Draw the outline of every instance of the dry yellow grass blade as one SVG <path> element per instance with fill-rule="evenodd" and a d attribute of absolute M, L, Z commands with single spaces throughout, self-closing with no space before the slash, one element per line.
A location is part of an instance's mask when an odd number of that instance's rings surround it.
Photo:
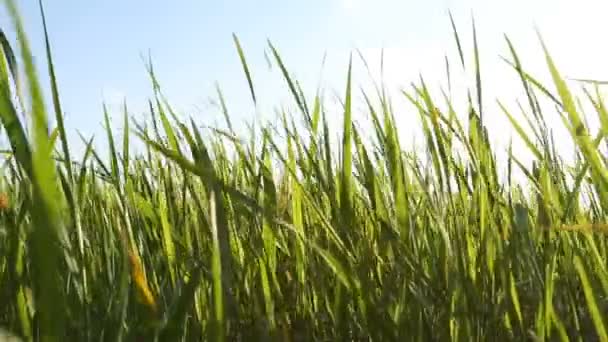
<path fill-rule="evenodd" d="M 586 224 L 564 225 L 555 227 L 551 227 L 548 229 L 555 230 L 564 231 L 587 232 L 595 232 L 608 233 L 608 224 L 602 223 L 589 223 L 591 224 Z"/>
<path fill-rule="evenodd" d="M 137 289 L 139 299 L 155 314 L 158 313 L 158 309 L 156 301 L 152 292 L 147 282 L 140 259 L 137 253 L 133 250 L 129 250 L 129 259 L 131 267 L 131 275 Z"/>

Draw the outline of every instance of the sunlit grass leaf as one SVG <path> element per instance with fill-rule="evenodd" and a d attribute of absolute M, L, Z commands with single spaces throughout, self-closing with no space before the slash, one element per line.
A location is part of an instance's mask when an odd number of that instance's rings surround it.
<path fill-rule="evenodd" d="M 585 297 L 588 309 L 594 324 L 598 337 L 602 340 L 608 340 L 608 334 L 601 314 L 592 288 L 584 265 L 580 257 L 577 255 L 574 260 L 574 265 L 577 272 L 579 276 Z"/>
<path fill-rule="evenodd" d="M 250 93 L 254 104 L 256 104 L 257 103 L 250 70 L 247 64 L 244 52 L 241 45 L 239 40 L 236 34 L 233 33 L 233 38 L 241 63 L 243 69 L 246 76 L 249 87 Z"/>
<path fill-rule="evenodd" d="M 60 267 L 63 256 L 61 236 L 63 227 L 61 223 L 60 212 L 60 205 L 61 201 L 54 162 L 52 156 L 52 148 L 49 137 L 47 116 L 41 88 L 26 34 L 18 11 L 14 1 L 7 1 L 6 5 L 16 30 L 26 77 L 30 106 L 26 109 L 32 120 L 33 130 L 32 145 L 33 143 L 32 160 L 33 172 L 31 176 L 34 185 L 33 206 L 33 217 L 35 228 L 30 235 L 30 250 L 32 254 L 36 304 L 36 309 L 40 316 L 41 339 L 53 341 L 63 339 L 65 332 L 65 295 L 61 284 L 63 276 L 55 271 Z"/>
<path fill-rule="evenodd" d="M 602 161 L 598 152 L 593 146 L 589 133 L 582 121 L 571 94 L 565 82 L 559 73 L 544 43 L 541 38 L 541 42 L 545 54 L 546 62 L 551 73 L 554 82 L 569 118 L 569 122 L 572 126 L 574 135 L 573 138 L 585 157 L 589 163 L 596 182 L 601 185 L 603 191 L 608 191 L 608 168 L 606 168 L 606 164 Z"/>

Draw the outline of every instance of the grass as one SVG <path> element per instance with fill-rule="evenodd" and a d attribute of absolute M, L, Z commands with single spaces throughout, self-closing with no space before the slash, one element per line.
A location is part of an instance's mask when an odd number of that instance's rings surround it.
<path fill-rule="evenodd" d="M 0 229 L 0 327 L 23 340 L 60 341 L 329 340 L 447 340 L 460 341 L 481 340 L 491 336 L 499 340 L 607 340 L 608 291 L 607 247 L 608 182 L 607 159 L 598 151 L 608 131 L 608 113 L 599 93 L 585 88 L 585 98 L 602 124 L 599 130 L 585 126 L 582 110 L 543 44 L 553 84 L 544 86 L 524 70 L 512 43 L 506 39 L 512 55 L 507 60 L 519 78 L 529 104 L 524 111 L 530 134 L 503 103 L 499 105 L 535 159 L 527 166 L 508 150 L 506 180 L 501 181 L 497 153 L 490 144 L 482 116 L 482 91 L 476 35 L 473 28 L 476 86 L 461 114 L 451 103 L 433 97 L 422 79 L 402 94 L 421 117 L 429 166 L 419 154 L 402 150 L 391 103 L 383 88 L 365 96 L 367 117 L 372 121 L 371 141 L 356 125 L 352 97 L 350 64 L 344 94 L 341 141 L 331 143 L 326 107 L 320 95 L 306 100 L 296 80 L 290 77 L 276 48 L 269 46 L 298 108 L 298 115 L 281 112 L 276 126 L 260 126 L 248 141 L 237 138 L 219 88 L 218 92 L 228 128 L 203 132 L 193 120 L 182 121 L 165 98 L 150 63 L 148 70 L 155 90 L 147 121 L 132 121 L 125 107 L 123 137 L 115 137 L 107 126 L 108 161 L 101 157 L 87 138 L 85 155 L 73 159 L 65 132 L 50 43 L 44 22 L 53 110 L 46 108 L 23 26 L 14 1 L 5 1 L 19 39 L 20 59 L 15 58 L 10 44 L 4 39 L 0 69 L 0 119 L 11 147 L 2 170 Z M 545 120 L 548 110 L 540 105 L 539 97 L 549 100 L 564 122 L 577 149 L 577 159 L 568 165 L 557 152 Z M 233 37 L 254 105 L 256 101 L 252 74 L 237 36 Z M 146 143 L 143 153 L 131 153 L 132 138 Z M 452 20 L 461 63 L 465 67 L 460 37 Z M 514 168 L 524 173 L 525 181 L 520 185 L 513 177 Z M 48 134 L 50 112 L 58 125 Z M 15 72 L 19 59 L 25 76 Z M 17 83 L 26 91 L 14 92 Z"/>

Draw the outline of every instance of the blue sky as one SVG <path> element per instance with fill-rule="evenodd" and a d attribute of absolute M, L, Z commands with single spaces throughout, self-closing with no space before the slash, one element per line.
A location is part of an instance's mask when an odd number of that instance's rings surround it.
<path fill-rule="evenodd" d="M 399 120 L 406 136 L 414 134 L 417 114 L 402 100 L 397 91 L 400 87 L 416 81 L 420 72 L 433 85 L 445 84 L 444 54 L 450 57 L 456 89 L 472 84 L 472 74 L 459 73 L 456 50 L 447 13 L 451 10 L 463 36 L 467 63 L 471 62 L 471 13 L 475 16 L 482 53 L 482 70 L 487 89 L 484 99 L 491 109 L 498 94 L 508 103 L 521 95 L 515 75 L 499 60 L 498 55 L 509 56 L 502 34 L 507 32 L 519 49 L 525 65 L 542 78 L 547 76 L 534 27 L 538 26 L 561 70 L 571 77 L 608 79 L 608 52 L 604 37 L 604 17 L 608 6 L 601 0 L 553 1 L 438 0 L 416 1 L 382 0 L 239 1 L 207 2 L 198 0 L 166 1 L 138 1 L 99 0 L 95 1 L 46 1 L 45 5 L 62 100 L 71 137 L 75 138 L 77 129 L 87 135 L 102 134 L 102 103 L 104 99 L 115 112 L 124 98 L 135 113 L 143 111 L 151 89 L 142 58 L 150 52 L 163 89 L 170 101 L 186 116 L 191 115 L 206 125 L 220 119 L 217 110 L 208 106 L 217 81 L 222 87 L 235 121 L 251 120 L 255 114 L 272 119 L 271 107 L 289 103 L 289 95 L 277 69 L 269 70 L 264 56 L 269 38 L 278 49 L 289 69 L 302 83 L 308 95 L 313 94 L 320 79 L 330 88 L 343 92 L 349 53 L 355 48 L 359 48 L 378 76 L 380 51 L 385 50 L 385 81 L 403 107 Z M 19 4 L 41 74 L 45 75 L 46 70 L 37 0 L 22 0 Z M 252 107 L 247 86 L 231 37 L 232 32 L 237 33 L 245 50 L 262 104 L 257 114 Z M 511 133 L 506 129 L 504 115 L 495 110 L 491 114 L 497 140 L 506 141 Z M 369 84 L 361 63 L 355 63 L 354 82 L 362 85 Z M 3 10 L 2 25 L 11 37 L 12 28 Z M 325 52 L 328 58 L 321 76 L 321 63 Z"/>

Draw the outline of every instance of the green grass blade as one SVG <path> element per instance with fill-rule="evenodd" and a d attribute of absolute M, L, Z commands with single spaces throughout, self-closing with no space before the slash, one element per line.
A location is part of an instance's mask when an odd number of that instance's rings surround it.
<path fill-rule="evenodd" d="M 583 123 L 577 110 L 570 92 L 565 82 L 560 75 L 544 43 L 541 38 L 541 42 L 545 55 L 546 61 L 552 76 L 554 82 L 569 118 L 571 126 L 574 130 L 574 134 L 573 138 L 590 164 L 596 183 L 601 184 L 603 191 L 608 192 L 608 169 L 605 163 L 601 160 L 598 152 L 593 146 L 589 133 Z"/>
<path fill-rule="evenodd" d="M 449 16 L 452 27 L 452 29 L 457 46 L 458 52 L 463 69 L 465 69 L 464 55 L 462 50 L 461 41 L 452 15 L 450 11 Z"/>
<path fill-rule="evenodd" d="M 574 266 L 579 277 L 585 297 L 588 309 L 594 324 L 599 339 L 603 341 L 608 340 L 608 333 L 604 324 L 602 316 L 598 307 L 598 305 L 586 271 L 581 258 L 577 255 L 574 259 Z"/>
<path fill-rule="evenodd" d="M 249 87 L 250 92 L 254 105 L 257 104 L 255 92 L 253 85 L 251 74 L 242 48 L 239 40 L 237 36 L 233 32 L 233 40 L 237 50 L 242 66 L 243 69 L 246 76 Z"/>
<path fill-rule="evenodd" d="M 130 130 L 128 116 L 128 111 L 126 101 L 123 106 L 123 117 L 124 115 L 123 126 L 123 169 L 126 178 L 129 172 L 130 150 L 130 141 L 129 143 L 130 135 Z M 125 183 L 127 180 L 125 178 Z"/>
<path fill-rule="evenodd" d="M 307 109 L 304 99 L 300 95 L 297 90 L 295 85 L 286 68 L 278 52 L 269 40 L 268 44 L 277 62 L 291 92 L 299 108 L 302 112 L 304 116 L 308 119 L 310 115 Z"/>
<path fill-rule="evenodd" d="M 541 153 L 538 149 L 532 142 L 519 124 L 505 107 L 499 100 L 498 102 L 499 106 L 505 115 L 506 115 L 520 137 L 525 143 L 529 150 L 533 153 L 535 157 L 539 160 L 544 159 Z"/>
<path fill-rule="evenodd" d="M 340 204 L 342 212 L 342 219 L 346 227 L 349 227 L 352 223 L 352 210 L 351 206 L 352 196 L 352 153 L 352 123 L 351 100 L 351 90 L 352 56 L 351 58 L 348 70 L 346 90 L 344 110 L 343 129 L 342 151 L 343 155 L 342 158 L 341 183 L 340 182 L 341 197 Z"/>
<path fill-rule="evenodd" d="M 32 117 L 34 150 L 32 156 L 34 190 L 33 217 L 35 228 L 31 233 L 30 239 L 35 287 L 36 306 L 40 319 L 40 332 L 42 341 L 59 341 L 65 337 L 65 298 L 62 286 L 62 277 L 58 272 L 63 254 L 60 238 L 62 231 L 59 203 L 61 203 L 50 141 L 48 134 L 48 122 L 42 93 L 32 55 L 20 15 L 14 1 L 7 1 L 6 4 L 18 37 L 27 80 L 30 99 L 29 113 Z"/>
<path fill-rule="evenodd" d="M 116 149 L 114 139 L 112 132 L 112 128 L 110 124 L 109 114 L 107 108 L 104 103 L 104 116 L 106 133 L 108 141 L 109 152 L 111 171 L 111 175 L 114 183 L 120 190 L 119 166 L 118 162 L 118 158 Z"/>
<path fill-rule="evenodd" d="M 475 71 L 476 87 L 478 106 L 478 110 L 481 122 L 483 127 L 483 118 L 482 95 L 481 73 L 479 53 L 477 34 L 475 22 L 473 18 L 472 23 L 474 49 Z"/>
<path fill-rule="evenodd" d="M 45 14 L 42 0 L 39 0 L 39 8 L 42 20 L 45 40 L 46 58 L 47 58 L 48 70 L 51 82 L 51 89 L 56 122 L 61 142 L 64 157 L 66 161 L 65 165 L 70 183 L 74 181 L 74 179 L 69 148 L 69 144 L 67 139 L 60 100 L 56 74 L 51 51 L 51 46 L 49 38 Z"/>
<path fill-rule="evenodd" d="M 220 246 L 218 231 L 217 217 L 215 196 L 213 192 L 209 195 L 209 215 L 211 219 L 211 229 L 213 245 L 212 246 L 212 263 L 213 295 L 213 302 L 214 306 L 213 313 L 213 331 L 212 340 L 220 342 L 225 340 L 225 321 L 224 298 L 224 293 L 222 281 L 222 266 Z"/>

